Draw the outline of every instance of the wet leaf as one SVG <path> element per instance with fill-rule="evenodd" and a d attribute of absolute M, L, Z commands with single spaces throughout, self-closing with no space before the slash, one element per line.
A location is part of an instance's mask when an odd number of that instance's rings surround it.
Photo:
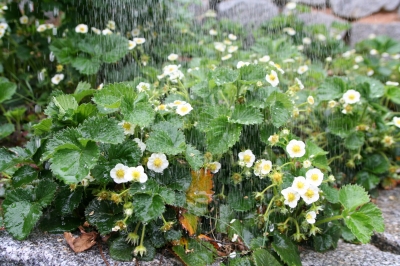
<path fill-rule="evenodd" d="M 192 181 L 190 186 L 186 194 L 187 204 L 191 205 L 202 204 L 209 204 L 212 200 L 212 195 L 214 194 L 213 187 L 213 179 L 212 181 L 213 176 L 209 170 L 205 171 L 205 169 L 201 169 L 198 171 L 191 171 Z"/>
<path fill-rule="evenodd" d="M 64 232 L 64 237 L 66 241 L 73 251 L 76 253 L 82 252 L 89 249 L 96 244 L 96 240 L 98 233 L 93 231 L 91 232 L 86 233 L 83 229 L 84 228 L 80 227 L 81 233 L 78 237 L 74 237 L 70 232 Z"/>
<path fill-rule="evenodd" d="M 198 221 L 198 217 L 192 214 L 185 212 L 179 217 L 179 221 L 183 228 L 188 232 L 189 236 L 193 236 L 196 233 L 197 229 Z"/>
<path fill-rule="evenodd" d="M 203 155 L 196 149 L 192 146 L 188 144 L 186 147 L 185 155 L 185 159 L 186 159 L 193 170 L 198 170 L 202 167 L 204 163 L 203 159 Z"/>
<path fill-rule="evenodd" d="M 381 181 L 379 177 L 373 174 L 362 170 L 356 173 L 355 179 L 356 183 L 360 185 L 366 189 L 368 191 L 369 191 L 375 188 L 380 182 Z"/>
<path fill-rule="evenodd" d="M 86 120 L 80 125 L 79 129 L 82 136 L 82 139 L 105 143 L 116 144 L 124 142 L 125 137 L 122 126 L 118 125 L 118 123 L 115 119 L 104 117 L 93 117 Z"/>
<path fill-rule="evenodd" d="M 68 231 L 72 231 L 79 227 L 79 226 L 82 222 L 82 220 L 76 217 L 60 217 L 59 214 L 54 213 L 50 213 L 50 216 L 42 218 L 40 221 L 39 228 L 42 231 L 54 234 L 62 233 Z"/>
<path fill-rule="evenodd" d="M 276 127 L 279 127 L 283 125 L 288 122 L 290 116 L 292 111 L 293 105 L 291 101 L 286 94 L 279 92 L 274 92 L 270 94 L 270 95 L 267 99 L 267 104 L 269 105 L 271 120 L 272 124 Z"/>
<path fill-rule="evenodd" d="M 91 96 L 97 90 L 92 89 L 90 84 L 87 82 L 79 82 L 75 91 L 73 95 L 78 103 L 80 101 L 87 96 Z"/>
<path fill-rule="evenodd" d="M 228 121 L 232 123 L 236 123 L 246 125 L 254 124 L 258 124 L 262 123 L 263 119 L 263 116 L 261 112 L 256 108 L 252 108 L 248 106 L 242 105 L 236 105 L 231 117 Z"/>
<path fill-rule="evenodd" d="M 13 187 L 16 188 L 29 183 L 33 181 L 33 180 L 37 178 L 38 174 L 37 170 L 29 166 L 25 165 L 18 169 L 14 174 L 12 180 Z"/>
<path fill-rule="evenodd" d="M 216 118 L 211 121 L 209 125 L 206 133 L 207 141 L 207 147 L 210 152 L 214 154 L 222 154 L 230 148 L 239 140 L 241 133 L 242 127 L 241 125 L 229 123 L 227 116 L 222 116 Z"/>
<path fill-rule="evenodd" d="M 55 182 L 47 180 L 41 180 L 35 189 L 35 202 L 36 202 L 43 208 L 49 205 L 53 200 L 55 193 L 57 189 L 57 185 Z"/>
<path fill-rule="evenodd" d="M 8 205 L 3 204 L 4 212 L 4 223 L 7 230 L 13 237 L 19 240 L 25 239 L 30 233 L 33 228 L 41 217 L 42 213 L 40 206 L 36 204 L 25 201 L 17 201 L 19 202 L 14 202 Z"/>
<path fill-rule="evenodd" d="M 359 131 L 355 131 L 346 137 L 344 144 L 347 149 L 353 150 L 357 150 L 361 148 L 364 144 L 365 140 L 364 133 Z"/>
<path fill-rule="evenodd" d="M 124 116 L 124 120 L 129 122 L 133 124 L 133 125 L 137 125 L 141 127 L 145 127 L 149 126 L 153 123 L 155 114 L 154 108 L 148 103 L 146 102 L 133 103 L 133 102 L 127 99 L 122 100 L 121 108 L 121 112 Z"/>
<path fill-rule="evenodd" d="M 95 198 L 90 202 L 85 211 L 85 215 L 87 220 L 91 225 L 95 225 L 101 235 L 104 235 L 110 233 L 118 220 L 122 220 L 124 216 L 123 215 L 123 209 L 122 205 L 117 205 L 112 202 L 108 201 L 100 201 Z"/>
<path fill-rule="evenodd" d="M 274 241 L 272 242 L 272 246 L 277 254 L 278 254 L 282 261 L 284 261 L 286 264 L 291 265 L 301 266 L 301 262 L 299 254 L 297 252 L 297 247 L 291 242 L 289 238 L 284 235 L 275 232 L 274 237 Z"/>
<path fill-rule="evenodd" d="M 2 77 L 0 79 L 0 103 L 1 103 L 12 98 L 13 94 L 16 92 L 17 86 L 15 83 L 9 82 L 6 78 Z"/>
<path fill-rule="evenodd" d="M 72 213 L 74 209 L 76 209 L 79 205 L 82 199 L 83 193 L 83 187 L 78 187 L 74 190 L 72 192 L 69 186 L 63 186 L 57 194 L 54 203 L 55 210 L 54 211 L 59 214 L 64 215 Z"/>
<path fill-rule="evenodd" d="M 370 225 L 374 227 L 375 231 L 379 233 L 383 233 L 385 229 L 385 225 L 381 210 L 375 205 L 372 203 L 368 203 L 364 205 L 357 211 L 364 214 L 368 216 L 371 220 L 371 221 Z"/>
<path fill-rule="evenodd" d="M 275 266 L 281 266 L 281 263 L 276 260 L 276 259 L 271 253 L 264 249 L 256 249 L 252 254 L 255 266 L 262 266 L 266 265 Z"/>
<path fill-rule="evenodd" d="M 52 120 L 51 118 L 47 118 L 42 120 L 37 124 L 33 126 L 34 132 L 34 134 L 38 136 L 48 132 L 50 131 L 52 124 Z"/>
<path fill-rule="evenodd" d="M 185 139 L 183 132 L 168 123 L 162 123 L 165 127 L 162 129 L 158 127 L 153 131 L 149 135 L 149 137 L 146 142 L 147 148 L 150 152 L 163 153 L 170 155 L 175 155 L 184 151 L 186 146 Z"/>
<path fill-rule="evenodd" d="M 341 188 L 339 192 L 339 200 L 345 208 L 351 211 L 356 209 L 359 206 L 369 202 L 370 200 L 368 194 L 363 187 L 356 185 L 346 185 Z"/>
<path fill-rule="evenodd" d="M 346 225 L 361 243 L 365 244 L 369 242 L 373 233 L 374 229 L 375 228 L 371 225 L 373 222 L 369 216 L 365 214 L 360 212 L 355 212 L 357 213 L 352 213 L 351 215 L 344 218 L 344 221 Z"/>
<path fill-rule="evenodd" d="M 0 139 L 4 138 L 12 134 L 15 130 L 14 124 L 8 123 L 6 124 L 0 125 Z"/>
<path fill-rule="evenodd" d="M 141 222 L 146 223 L 159 217 L 160 217 L 165 210 L 165 204 L 161 196 L 159 195 L 138 194 L 137 193 L 133 199 L 134 211 L 135 216 L 141 221 Z"/>
<path fill-rule="evenodd" d="M 128 244 L 125 240 L 126 236 L 120 236 L 111 242 L 111 244 L 109 248 L 111 258 L 115 260 L 122 261 L 132 261 L 133 256 L 132 253 L 134 247 Z"/>
<path fill-rule="evenodd" d="M 318 99 L 321 101 L 327 101 L 335 99 L 342 97 L 343 93 L 346 91 L 346 87 L 347 87 L 345 82 L 342 78 L 338 77 L 329 77 L 319 86 L 318 91 Z"/>
<path fill-rule="evenodd" d="M 217 85 L 220 86 L 228 83 L 232 83 L 236 81 L 238 79 L 239 75 L 239 74 L 237 71 L 229 69 L 230 68 L 221 67 L 212 72 L 212 77 Z"/>
<path fill-rule="evenodd" d="M 366 157 L 364 161 L 365 169 L 375 174 L 382 174 L 388 171 L 390 166 L 390 165 L 387 159 L 381 154 L 376 153 L 374 154 L 370 154 Z"/>
<path fill-rule="evenodd" d="M 174 246 L 173 249 L 174 253 L 187 265 L 194 266 L 202 266 L 212 264 L 214 260 L 214 255 L 216 251 L 213 246 L 209 243 L 205 242 L 199 242 L 193 239 L 189 239 L 187 249 L 180 245 L 178 246 Z"/>
<path fill-rule="evenodd" d="M 330 202 L 333 203 L 338 203 L 339 201 L 339 191 L 336 189 L 331 187 L 327 184 L 321 184 L 321 186 L 320 187 L 324 194 L 326 199 Z"/>

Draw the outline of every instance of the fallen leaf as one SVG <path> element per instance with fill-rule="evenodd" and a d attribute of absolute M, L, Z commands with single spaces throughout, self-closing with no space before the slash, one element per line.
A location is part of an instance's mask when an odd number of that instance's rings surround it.
<path fill-rule="evenodd" d="M 98 233 L 96 232 L 90 232 L 86 233 L 83 228 L 84 227 L 79 227 L 80 231 L 81 231 L 81 235 L 77 237 L 73 236 L 70 232 L 64 232 L 64 237 L 67 242 L 73 251 L 77 253 L 82 252 L 88 249 L 89 249 L 96 244 L 96 240 Z"/>
<path fill-rule="evenodd" d="M 205 169 L 201 169 L 198 171 L 191 171 L 192 179 L 191 184 L 186 194 L 187 202 L 190 204 L 207 204 L 211 202 L 214 191 L 212 191 L 213 185 L 213 179 L 212 181 L 213 176 L 209 170 L 205 171 Z"/>
<path fill-rule="evenodd" d="M 189 236 L 193 236 L 196 233 L 198 221 L 198 217 L 192 214 L 187 213 L 183 213 L 179 218 L 179 221 L 183 228 L 188 231 Z"/>

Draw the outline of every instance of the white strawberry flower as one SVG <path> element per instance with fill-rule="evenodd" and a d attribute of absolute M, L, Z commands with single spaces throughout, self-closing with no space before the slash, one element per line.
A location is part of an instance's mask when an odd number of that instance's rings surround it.
<path fill-rule="evenodd" d="M 316 216 L 316 212 L 314 211 L 310 211 L 306 214 L 305 218 L 306 216 L 306 221 L 310 224 L 314 224 L 316 220 L 315 221 Z"/>
<path fill-rule="evenodd" d="M 235 41 L 237 40 L 237 36 L 233 34 L 229 34 L 228 37 L 230 40 Z"/>
<path fill-rule="evenodd" d="M 322 183 L 324 175 L 320 169 L 314 168 L 315 169 L 311 169 L 306 172 L 306 179 L 308 183 L 317 187 Z"/>
<path fill-rule="evenodd" d="M 88 31 L 88 26 L 85 24 L 78 24 L 75 29 L 75 32 L 80 33 L 86 34 Z"/>
<path fill-rule="evenodd" d="M 170 61 L 174 61 L 177 60 L 179 56 L 176 54 L 172 53 L 166 58 Z"/>
<path fill-rule="evenodd" d="M 150 89 L 150 85 L 149 83 L 141 82 L 140 82 L 136 87 L 138 91 L 138 92 L 142 92 L 146 91 Z"/>
<path fill-rule="evenodd" d="M 266 81 L 272 85 L 270 86 L 276 87 L 279 83 L 279 79 L 276 72 L 273 70 L 271 70 L 271 73 L 266 75 Z"/>
<path fill-rule="evenodd" d="M 58 85 L 60 81 L 62 81 L 64 78 L 64 74 L 56 74 L 51 80 L 51 81 L 53 84 Z"/>
<path fill-rule="evenodd" d="M 124 120 L 121 122 L 117 124 L 121 126 L 122 126 L 122 127 L 124 131 L 124 135 L 133 135 L 134 133 L 135 126 L 131 123 Z"/>
<path fill-rule="evenodd" d="M 144 183 L 148 180 L 148 177 L 146 173 L 144 173 L 144 169 L 142 166 L 138 166 L 136 167 L 129 167 L 127 171 L 127 174 L 131 181 L 137 182 Z"/>
<path fill-rule="evenodd" d="M 112 30 L 115 30 L 115 22 L 113 21 L 108 21 L 107 25 L 107 29 L 108 28 Z"/>
<path fill-rule="evenodd" d="M 304 66 L 301 66 L 298 68 L 297 73 L 301 75 L 301 74 L 305 73 L 309 69 L 307 65 L 302 65 Z"/>
<path fill-rule="evenodd" d="M 210 172 L 215 174 L 216 173 L 220 170 L 221 166 L 222 165 L 218 162 L 212 162 L 208 164 L 207 167 L 210 171 Z"/>
<path fill-rule="evenodd" d="M 106 28 L 107 29 L 102 30 L 102 34 L 105 35 L 111 35 L 113 33 L 110 29 Z"/>
<path fill-rule="evenodd" d="M 140 35 L 140 29 L 136 28 L 132 30 L 131 33 L 132 36 L 135 37 Z"/>
<path fill-rule="evenodd" d="M 136 42 L 129 40 L 128 47 L 129 50 L 131 50 L 135 48 L 137 44 L 136 43 Z"/>
<path fill-rule="evenodd" d="M 319 189 L 316 187 L 310 184 L 305 193 L 304 193 L 300 195 L 307 205 L 311 204 L 315 202 L 319 199 Z"/>
<path fill-rule="evenodd" d="M 227 51 L 229 52 L 227 53 L 233 53 L 237 51 L 238 50 L 238 46 L 229 46 Z"/>
<path fill-rule="evenodd" d="M 400 128 L 400 117 L 393 117 L 393 123 L 395 126 Z"/>
<path fill-rule="evenodd" d="M 398 82 L 388 81 L 387 80 L 386 85 L 391 86 L 397 86 L 400 84 Z"/>
<path fill-rule="evenodd" d="M 184 116 L 190 113 L 193 109 L 191 105 L 188 103 L 186 102 L 177 106 L 176 113 L 180 115 L 180 116 Z"/>
<path fill-rule="evenodd" d="M 286 150 L 291 158 L 298 157 L 298 158 L 304 156 L 304 155 L 306 151 L 305 147 L 305 143 L 302 141 L 294 140 L 294 139 L 290 141 L 286 147 Z"/>
<path fill-rule="evenodd" d="M 266 62 L 270 61 L 270 56 L 266 55 L 264 56 L 260 58 L 259 57 L 259 61 L 263 63 L 268 63 Z"/>
<path fill-rule="evenodd" d="M 240 69 L 241 67 L 250 65 L 250 62 L 246 62 L 240 61 L 238 62 L 236 67 L 238 68 L 236 69 Z"/>
<path fill-rule="evenodd" d="M 295 80 L 298 85 L 301 91 L 302 90 L 304 89 L 304 86 L 300 79 L 296 78 L 295 79 Z"/>
<path fill-rule="evenodd" d="M 251 150 L 246 150 L 243 152 L 238 153 L 239 161 L 243 162 L 246 167 L 252 167 L 253 164 L 255 160 L 255 157 Z"/>
<path fill-rule="evenodd" d="M 134 38 L 133 41 L 137 44 L 139 45 L 145 43 L 146 39 L 145 41 L 145 38 Z"/>
<path fill-rule="evenodd" d="M 343 96 L 343 99 L 346 104 L 352 104 L 356 103 L 360 101 L 360 93 L 357 91 L 351 89 L 351 90 L 346 91 Z"/>
<path fill-rule="evenodd" d="M 313 105 L 315 102 L 313 96 L 308 96 L 307 101 L 310 105 Z"/>
<path fill-rule="evenodd" d="M 20 23 L 23 24 L 27 24 L 29 20 L 29 18 L 25 15 L 23 15 L 23 16 L 19 18 Z"/>
<path fill-rule="evenodd" d="M 300 195 L 305 193 L 310 185 L 303 176 L 297 176 L 299 177 L 295 177 L 293 182 L 292 185 L 293 190 L 297 191 Z"/>
<path fill-rule="evenodd" d="M 216 36 L 218 33 L 216 30 L 212 29 L 210 29 L 209 34 L 213 36 Z"/>
<path fill-rule="evenodd" d="M 153 153 L 149 158 L 147 163 L 147 167 L 157 173 L 161 173 L 168 167 L 169 163 L 165 154 L 161 153 Z"/>
<path fill-rule="evenodd" d="M 130 177 L 128 175 L 128 169 L 130 168 L 120 163 L 119 163 L 110 171 L 110 175 L 113 179 L 115 183 L 125 183 L 130 181 Z"/>
<path fill-rule="evenodd" d="M 272 163 L 270 160 L 260 159 L 262 160 L 258 160 L 255 164 L 254 170 L 254 174 L 257 176 L 263 177 L 267 175 L 272 169 Z"/>
<path fill-rule="evenodd" d="M 142 153 L 146 150 L 146 144 L 143 142 L 138 138 L 134 138 L 133 141 L 135 141 L 140 149 Z"/>
<path fill-rule="evenodd" d="M 47 25 L 42 24 L 37 27 L 37 32 L 43 32 L 47 29 L 46 26 Z"/>
<path fill-rule="evenodd" d="M 311 167 L 312 164 L 310 160 L 305 160 L 303 163 L 303 168 L 307 168 Z"/>
<path fill-rule="evenodd" d="M 99 35 L 103 32 L 101 30 L 94 27 L 91 27 L 91 29 L 95 34 Z"/>
<path fill-rule="evenodd" d="M 295 208 L 297 205 L 298 201 L 300 198 L 300 197 L 299 193 L 292 188 L 293 187 L 289 187 L 287 188 L 282 190 L 281 193 L 284 197 L 285 199 L 284 204 L 290 206 L 288 207 Z"/>

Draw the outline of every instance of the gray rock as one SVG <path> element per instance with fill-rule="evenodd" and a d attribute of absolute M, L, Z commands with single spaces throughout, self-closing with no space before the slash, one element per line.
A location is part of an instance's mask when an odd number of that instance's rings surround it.
<path fill-rule="evenodd" d="M 300 255 L 303 266 L 350 266 L 379 266 L 383 265 L 400 266 L 400 255 L 393 254 L 388 252 L 381 251 L 376 247 L 370 244 L 362 245 L 358 245 L 346 243 L 340 240 L 338 244 L 338 248 L 334 250 L 321 253 L 309 250 L 302 251 Z"/>
<path fill-rule="evenodd" d="M 325 7 L 327 5 L 326 0 L 299 0 L 295 2 L 299 3 L 304 4 L 316 7 Z"/>
<path fill-rule="evenodd" d="M 229 0 L 219 3 L 217 7 L 219 18 L 226 18 L 231 20 L 242 24 L 242 25 L 250 27 L 253 26 L 255 27 L 268 20 L 278 15 L 279 11 L 278 7 L 269 0 Z"/>
<path fill-rule="evenodd" d="M 187 8 L 188 12 L 189 11 L 196 17 L 203 15 L 206 11 L 210 9 L 209 4 L 209 0 L 201 0 L 199 4 L 189 4 Z"/>
<path fill-rule="evenodd" d="M 340 0 L 330 0 L 330 4 L 334 13 L 339 16 L 346 18 L 353 19 L 358 19 L 370 15 L 383 9 L 388 11 L 393 10 L 400 5 L 400 0 Z"/>
<path fill-rule="evenodd" d="M 298 18 L 302 21 L 307 25 L 323 24 L 324 25 L 328 28 L 330 28 L 333 22 L 347 23 L 346 22 L 346 21 L 335 16 L 321 12 L 313 12 L 309 13 L 304 13 L 298 14 Z"/>
<path fill-rule="evenodd" d="M 381 35 L 385 35 L 394 39 L 400 40 L 400 22 L 382 23 L 376 24 L 356 22 L 352 24 L 350 32 L 350 45 L 353 46 L 360 41 L 368 38 L 370 34 L 375 34 L 376 36 Z"/>

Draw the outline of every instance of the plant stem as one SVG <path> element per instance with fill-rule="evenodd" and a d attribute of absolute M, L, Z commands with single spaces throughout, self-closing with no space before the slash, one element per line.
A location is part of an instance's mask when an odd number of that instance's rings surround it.
<path fill-rule="evenodd" d="M 270 188 L 276 186 L 276 184 L 273 184 L 264 189 L 261 193 L 263 194 Z"/>
<path fill-rule="evenodd" d="M 315 226 L 325 223 L 336 220 L 342 219 L 345 218 L 341 215 L 337 215 L 335 216 L 329 217 L 322 220 L 316 222 L 315 225 Z"/>

